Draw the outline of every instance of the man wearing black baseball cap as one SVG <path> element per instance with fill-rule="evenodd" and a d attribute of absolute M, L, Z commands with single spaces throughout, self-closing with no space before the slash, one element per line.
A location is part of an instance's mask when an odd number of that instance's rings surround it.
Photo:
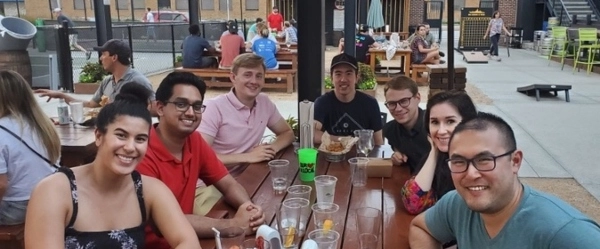
<path fill-rule="evenodd" d="M 335 89 L 321 96 L 315 100 L 314 109 L 314 117 L 315 121 L 314 132 L 314 139 L 315 143 L 321 143 L 321 137 L 326 130 L 332 137 L 343 136 L 353 136 L 355 130 L 369 129 L 374 131 L 373 137 L 375 145 L 383 145 L 383 140 L 382 131 L 383 123 L 381 119 L 380 109 L 376 99 L 362 92 L 356 90 L 356 85 L 359 77 L 358 70 L 358 62 L 354 57 L 345 53 L 336 55 L 332 60 L 330 71 L 332 83 Z"/>
<path fill-rule="evenodd" d="M 242 37 L 242 39 L 245 43 L 245 39 L 244 35 L 243 30 L 242 30 L 238 28 L 238 23 L 235 21 L 231 20 L 227 22 L 227 30 L 224 31 L 221 36 L 222 37 L 228 34 L 236 34 Z"/>
<path fill-rule="evenodd" d="M 90 101 L 83 101 L 84 107 L 88 107 L 92 108 L 99 107 L 103 97 L 108 98 L 108 102 L 112 102 L 120 90 L 123 85 L 131 82 L 140 84 L 152 91 L 151 99 L 152 103 L 152 107 L 154 107 L 154 92 L 151 83 L 144 75 L 130 67 L 131 50 L 126 42 L 115 39 L 111 39 L 100 47 L 94 47 L 94 50 L 101 52 L 100 60 L 104 69 L 111 74 L 105 77 L 102 81 L 98 89 Z M 64 99 L 68 103 L 78 100 L 63 92 L 44 89 L 39 89 L 34 92 L 39 93 L 41 97 L 58 98 Z"/>

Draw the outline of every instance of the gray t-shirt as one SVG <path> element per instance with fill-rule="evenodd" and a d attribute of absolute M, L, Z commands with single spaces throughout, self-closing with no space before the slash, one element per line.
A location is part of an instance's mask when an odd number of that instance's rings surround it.
<path fill-rule="evenodd" d="M 112 74 L 104 78 L 100 86 L 97 90 L 91 100 L 100 104 L 102 96 L 106 96 L 109 98 L 109 102 L 112 102 L 120 91 L 121 87 L 126 83 L 133 82 L 140 84 L 148 88 L 152 93 L 149 100 L 155 101 L 155 94 L 152 88 L 151 82 L 141 73 L 129 67 L 129 68 L 123 76 L 118 82 L 115 82 Z"/>
<path fill-rule="evenodd" d="M 2 198 L 2 201 L 22 201 L 29 200 L 32 190 L 42 179 L 55 171 L 54 168 L 41 158 L 37 156 L 16 138 L 4 130 L 0 129 L 0 174 L 7 174 L 8 180 L 8 187 Z M 22 128 L 17 120 L 11 116 L 0 117 L 0 124 L 17 135 L 34 150 L 42 156 L 48 159 L 48 154 L 45 146 L 34 130 L 27 124 Z"/>
<path fill-rule="evenodd" d="M 438 241 L 448 242 L 455 239 L 461 249 L 496 249 L 519 248 L 552 249 L 583 249 L 598 248 L 598 240 L 600 236 L 600 228 L 598 224 L 568 204 L 558 198 L 531 188 L 525 185 L 519 205 L 502 229 L 494 238 L 490 238 L 488 234 L 480 214 L 469 209 L 464 200 L 456 191 L 452 191 L 443 196 L 434 206 L 426 211 L 425 216 L 427 228 Z"/>
<path fill-rule="evenodd" d="M 62 14 L 58 16 L 57 19 L 58 24 L 62 26 L 63 22 L 66 21 L 67 21 L 69 29 L 69 34 L 78 34 L 78 32 L 74 29 L 74 25 L 73 21 L 69 18 Z"/>

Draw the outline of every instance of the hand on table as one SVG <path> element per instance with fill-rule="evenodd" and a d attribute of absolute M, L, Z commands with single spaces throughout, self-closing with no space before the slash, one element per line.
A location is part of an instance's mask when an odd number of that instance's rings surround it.
<path fill-rule="evenodd" d="M 255 233 L 259 226 L 264 224 L 265 222 L 264 214 L 262 208 L 256 205 L 249 201 L 239 206 L 234 218 L 237 222 L 240 227 L 244 228 L 246 235 L 249 235 Z"/>
<path fill-rule="evenodd" d="M 272 147 L 271 145 L 267 144 L 262 144 L 255 147 L 248 153 L 249 155 L 249 163 L 254 163 L 266 161 L 271 160 L 275 157 L 276 152 Z"/>
<path fill-rule="evenodd" d="M 37 89 L 33 91 L 36 94 L 40 94 L 40 97 L 48 97 L 47 102 L 54 98 L 63 99 L 64 99 L 64 95 L 65 96 L 63 92 L 45 89 Z"/>
<path fill-rule="evenodd" d="M 406 155 L 401 153 L 402 152 L 395 151 L 392 155 L 392 157 L 391 158 L 394 165 L 400 165 L 407 162 L 407 158 L 408 159 Z"/>

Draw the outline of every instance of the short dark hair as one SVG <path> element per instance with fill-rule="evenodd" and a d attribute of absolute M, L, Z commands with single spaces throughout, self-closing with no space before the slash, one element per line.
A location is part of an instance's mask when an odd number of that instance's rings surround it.
<path fill-rule="evenodd" d="M 150 125 L 152 124 L 151 117 L 148 107 L 150 97 L 152 93 L 149 89 L 139 83 L 131 82 L 125 82 L 123 86 L 113 102 L 106 105 L 99 111 L 96 121 L 96 128 L 104 135 L 107 131 L 107 126 L 113 123 L 117 117 L 123 115 L 140 118 L 146 121 Z"/>
<path fill-rule="evenodd" d="M 189 26 L 188 30 L 191 35 L 199 35 L 200 32 L 200 28 L 198 24 L 193 24 Z"/>
<path fill-rule="evenodd" d="M 424 24 L 420 24 L 416 27 L 415 32 L 418 32 L 421 27 L 424 27 L 425 29 L 425 25 Z"/>
<path fill-rule="evenodd" d="M 409 89 L 412 94 L 415 95 L 418 93 L 418 86 L 415 81 L 411 79 L 411 78 L 404 75 L 400 75 L 393 78 L 386 83 L 384 87 L 384 95 L 390 89 L 401 91 L 407 89 Z"/>
<path fill-rule="evenodd" d="M 260 18 L 256 18 L 256 22 L 259 23 L 257 22 L 262 22 L 263 20 L 263 19 L 259 17 Z"/>
<path fill-rule="evenodd" d="M 149 7 L 148 6 L 147 11 L 151 11 L 151 8 Z"/>
<path fill-rule="evenodd" d="M 171 97 L 173 93 L 173 89 L 175 85 L 183 84 L 184 85 L 190 85 L 196 87 L 199 91 L 203 100 L 206 90 L 206 85 L 204 81 L 198 77 L 191 73 L 187 72 L 172 72 L 165 77 L 161 82 L 159 86 L 156 91 L 156 100 L 164 103 L 168 101 Z"/>
<path fill-rule="evenodd" d="M 496 115 L 489 113 L 483 112 L 479 112 L 476 116 L 468 120 L 464 120 L 455 128 L 453 133 L 450 139 L 449 144 L 451 144 L 453 139 L 455 135 L 468 130 L 479 131 L 484 131 L 493 128 L 499 131 L 503 140 L 504 145 L 507 150 L 512 150 L 517 148 L 514 132 L 508 123 L 504 120 Z"/>

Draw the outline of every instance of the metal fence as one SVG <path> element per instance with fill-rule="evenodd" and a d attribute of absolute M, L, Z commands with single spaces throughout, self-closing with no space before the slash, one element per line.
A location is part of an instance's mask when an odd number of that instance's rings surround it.
<path fill-rule="evenodd" d="M 124 40 L 130 44 L 132 52 L 132 67 L 146 75 L 150 75 L 170 70 L 174 67 L 176 58 L 182 51 L 181 46 L 185 37 L 189 34 L 188 30 L 189 24 L 185 23 L 174 23 L 166 24 L 156 23 L 152 25 L 144 24 L 133 24 L 113 23 L 112 30 L 113 38 Z M 59 27 L 55 25 L 47 25 L 38 28 L 36 36 L 28 49 L 30 57 L 36 61 L 47 61 L 48 57 L 58 58 L 58 38 Z M 87 22 L 76 22 L 75 30 L 78 34 L 78 44 L 90 52 L 94 47 L 98 46 L 97 41 L 96 27 Z M 72 78 L 74 83 L 79 82 L 79 76 L 83 66 L 88 62 L 99 62 L 99 53 L 93 51 L 91 57 L 88 61 L 84 52 L 71 47 Z M 211 43 L 218 40 L 226 28 L 226 22 L 204 22 L 200 24 L 201 35 Z M 239 28 L 246 32 L 250 24 L 243 20 L 238 22 Z M 35 76 L 41 79 L 51 75 L 45 75 L 46 70 Z M 59 65 L 68 62 L 58 61 Z M 36 87 L 50 87 L 47 85 L 39 86 Z"/>

